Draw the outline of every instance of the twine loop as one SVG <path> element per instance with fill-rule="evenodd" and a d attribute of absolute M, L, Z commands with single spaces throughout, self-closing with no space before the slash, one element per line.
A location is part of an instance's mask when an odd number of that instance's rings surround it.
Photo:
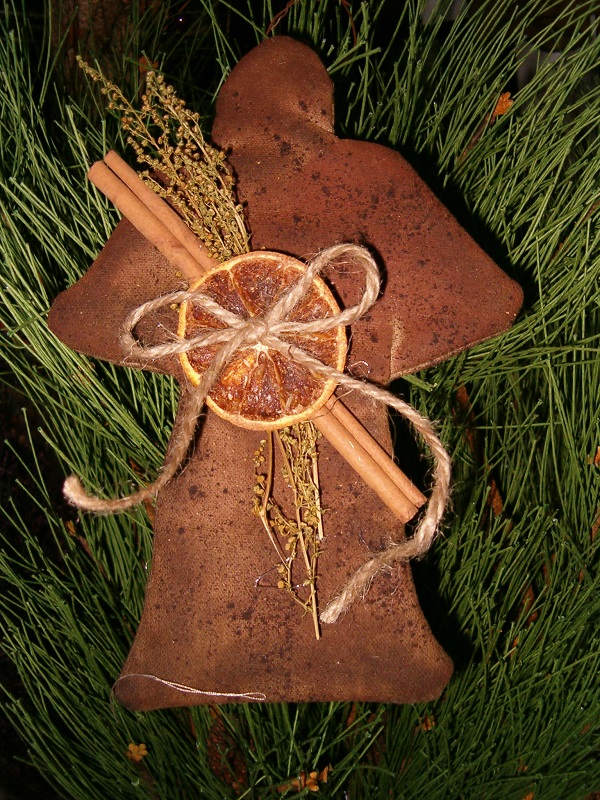
<path fill-rule="evenodd" d="M 342 244 L 324 250 L 310 262 L 302 276 L 273 306 L 263 317 L 243 318 L 225 309 L 207 295 L 193 291 L 177 291 L 142 304 L 131 313 L 124 322 L 120 340 L 125 352 L 146 364 L 158 358 L 216 344 L 220 346 L 198 384 L 185 398 L 185 409 L 177 415 L 168 454 L 156 481 L 127 497 L 115 500 L 106 500 L 86 495 L 78 479 L 74 475 L 65 480 L 64 493 L 70 502 L 82 509 L 105 514 L 123 510 L 154 496 L 171 480 L 185 459 L 194 434 L 197 420 L 207 396 L 222 370 L 238 349 L 259 344 L 283 353 L 300 365 L 352 391 L 357 391 L 375 401 L 392 407 L 410 421 L 434 454 L 433 486 L 426 509 L 412 537 L 394 544 L 366 561 L 354 574 L 336 597 L 320 615 L 321 622 L 334 623 L 356 598 L 364 596 L 376 574 L 383 570 L 390 570 L 393 564 L 423 556 L 434 541 L 449 497 L 450 477 L 450 460 L 430 421 L 408 404 L 372 383 L 357 379 L 323 363 L 299 347 L 281 338 L 286 334 L 300 333 L 304 336 L 352 324 L 370 309 L 376 301 L 380 290 L 379 270 L 371 255 L 365 248 L 350 244 Z M 307 322 L 290 321 L 287 317 L 310 287 L 315 276 L 328 265 L 344 257 L 363 267 L 365 274 L 365 289 L 358 303 L 336 314 Z M 192 300 L 228 326 L 186 339 L 173 335 L 171 341 L 151 346 L 141 345 L 133 335 L 134 328 L 143 317 L 165 306 Z"/>

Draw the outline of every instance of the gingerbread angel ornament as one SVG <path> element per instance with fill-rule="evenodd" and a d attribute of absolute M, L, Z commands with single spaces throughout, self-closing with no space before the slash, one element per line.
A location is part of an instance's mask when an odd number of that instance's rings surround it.
<path fill-rule="evenodd" d="M 405 542 L 403 523 L 416 515 L 426 499 L 394 466 L 385 397 L 377 394 L 392 379 L 441 360 L 510 327 L 521 305 L 522 292 L 475 243 L 399 154 L 380 145 L 341 139 L 334 134 L 332 82 L 314 50 L 285 36 L 266 40 L 239 61 L 220 91 L 212 138 L 226 155 L 250 232 L 252 252 L 218 264 L 181 218 L 112 153 L 90 175 L 125 214 L 87 274 L 56 299 L 48 321 L 54 333 L 73 349 L 132 368 L 148 368 L 175 374 L 183 388 L 177 417 L 194 420 L 195 446 L 188 451 L 190 433 L 173 435 L 169 450 L 186 452 L 157 492 L 153 556 L 141 621 L 114 693 L 133 711 L 215 702 L 294 702 L 352 700 L 403 703 L 437 698 L 452 674 L 452 664 L 431 633 L 417 601 L 406 549 L 378 565 L 377 558 Z M 302 453 L 308 465 L 318 457 L 318 525 L 307 517 L 298 488 L 293 500 L 267 506 L 264 490 L 276 498 L 289 487 L 295 452 L 286 432 L 310 419 L 319 432 Z M 371 388 L 364 392 L 344 373 L 344 363 L 362 364 Z M 196 426 L 198 390 L 208 388 L 208 409 Z M 216 267 L 197 281 L 191 280 L 195 264 Z M 353 591 L 351 581 L 369 563 L 371 571 Z M 276 407 L 268 409 L 266 385 L 275 386 Z M 292 556 L 305 567 L 305 581 L 290 566 Z M 275 447 L 271 431 L 285 424 Z"/>

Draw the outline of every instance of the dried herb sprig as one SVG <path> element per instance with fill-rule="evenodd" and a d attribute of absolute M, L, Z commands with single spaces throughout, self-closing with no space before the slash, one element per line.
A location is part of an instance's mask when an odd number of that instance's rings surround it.
<path fill-rule="evenodd" d="M 254 455 L 256 479 L 254 492 L 253 511 L 261 520 L 277 553 L 278 588 L 286 590 L 302 607 L 312 615 L 316 639 L 320 638 L 317 591 L 317 565 L 323 533 L 323 514 L 320 498 L 317 463 L 318 456 L 317 441 L 320 434 L 312 422 L 305 422 L 274 432 L 282 460 L 282 475 L 293 496 L 294 516 L 288 516 L 273 496 L 273 479 L 275 455 L 273 451 L 273 434 L 266 440 L 262 440 Z M 301 569 L 303 573 L 301 579 L 296 575 Z"/>
<path fill-rule="evenodd" d="M 109 81 L 98 71 L 79 58 L 78 62 L 93 81 L 100 84 L 100 91 L 109 98 L 109 108 L 121 114 L 121 123 L 139 163 L 148 167 L 141 175 L 146 184 L 174 206 L 188 225 L 207 247 L 212 257 L 223 260 L 249 251 L 249 236 L 244 219 L 243 208 L 236 200 L 234 180 L 227 167 L 225 154 L 207 142 L 202 134 L 199 115 L 187 108 L 185 102 L 177 96 L 174 88 L 166 83 L 163 76 L 149 71 L 146 76 L 146 90 L 142 96 L 142 104 L 139 110 L 133 107 L 118 87 Z"/>

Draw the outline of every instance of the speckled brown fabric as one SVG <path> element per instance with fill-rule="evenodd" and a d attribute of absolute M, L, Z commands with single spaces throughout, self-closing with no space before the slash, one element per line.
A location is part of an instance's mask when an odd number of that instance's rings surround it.
<path fill-rule="evenodd" d="M 333 88 L 321 61 L 309 48 L 286 37 L 267 40 L 247 55 L 234 69 L 220 92 L 212 139 L 225 150 L 236 173 L 240 199 L 246 202 L 254 246 L 308 256 L 332 244 L 348 241 L 367 245 L 380 259 L 386 278 L 386 288 L 372 319 L 359 323 L 353 332 L 355 355 L 368 361 L 371 379 L 385 383 L 392 376 L 411 372 L 445 358 L 511 326 L 523 300 L 520 288 L 487 257 L 399 154 L 380 145 L 337 138 L 333 131 Z M 356 275 L 331 277 L 345 298 Z"/>
<path fill-rule="evenodd" d="M 438 698 L 452 672 L 451 662 L 434 639 L 418 605 L 409 567 L 398 567 L 391 576 L 378 576 L 364 603 L 357 602 L 340 622 L 323 628 L 322 640 L 315 640 L 311 621 L 275 583 L 274 552 L 250 504 L 254 473 L 252 457 L 261 434 L 234 427 L 209 412 L 204 421 L 197 449 L 189 464 L 157 499 L 153 561 L 139 630 L 115 690 L 119 700 L 134 711 L 235 699 L 230 696 L 261 692 L 267 701 L 359 700 L 402 703 Z M 323 65 L 309 48 L 285 37 L 265 41 L 238 64 L 220 92 L 213 138 L 229 151 L 242 199 L 247 202 L 254 247 L 285 251 L 302 258 L 339 241 L 366 243 L 378 256 L 386 277 L 384 294 L 374 310 L 354 327 L 350 360 L 377 382 L 431 364 L 509 327 L 520 307 L 521 293 L 470 238 L 399 155 L 381 146 L 337 139 L 332 132 L 332 87 Z M 48 319 L 52 330 L 67 344 L 88 354 L 130 366 L 120 351 L 115 332 L 126 313 L 144 300 L 179 286 L 172 267 L 126 222 L 121 222 L 84 279 L 58 297 Z M 399 523 L 328 444 L 322 441 L 320 463 L 326 534 L 320 562 L 318 589 L 322 608 L 370 552 L 403 535 Z M 386 411 L 354 396 L 343 399 L 387 450 L 392 451 Z M 347 268 L 331 271 L 330 282 L 346 305 L 357 298 L 362 276 Z M 149 340 L 160 339 L 163 324 L 174 324 L 169 315 L 146 323 L 142 335 Z M 208 694 L 191 694 L 147 676 L 190 687 Z M 181 376 L 175 362 L 154 365 Z"/>

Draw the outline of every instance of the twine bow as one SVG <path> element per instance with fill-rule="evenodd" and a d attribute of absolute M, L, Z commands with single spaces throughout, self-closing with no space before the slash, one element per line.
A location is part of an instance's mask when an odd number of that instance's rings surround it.
<path fill-rule="evenodd" d="M 125 320 L 120 340 L 126 352 L 146 362 L 162 357 L 216 344 L 221 345 L 197 385 L 190 394 L 184 413 L 177 416 L 168 455 L 155 482 L 129 496 L 113 501 L 86 495 L 76 475 L 65 480 L 64 493 L 70 502 L 82 509 L 105 514 L 123 510 L 152 497 L 171 480 L 184 460 L 192 440 L 197 420 L 207 396 L 222 370 L 238 349 L 260 343 L 285 355 L 314 373 L 393 408 L 410 422 L 431 449 L 435 459 L 433 488 L 425 511 L 412 537 L 389 547 L 366 561 L 319 616 L 323 623 L 335 622 L 356 598 L 365 594 L 378 571 L 390 569 L 393 563 L 421 556 L 429 549 L 434 540 L 449 497 L 450 459 L 429 421 L 408 404 L 373 384 L 354 378 L 323 363 L 299 347 L 281 338 L 285 334 L 300 333 L 304 335 L 349 325 L 358 320 L 376 302 L 380 289 L 379 269 L 366 248 L 348 244 L 328 248 L 311 261 L 301 278 L 273 306 L 262 318 L 243 318 L 225 309 L 210 297 L 194 291 L 177 291 L 140 305 Z M 359 302 L 337 314 L 308 322 L 292 322 L 287 317 L 325 266 L 341 258 L 346 258 L 363 267 L 366 277 L 365 291 Z M 142 346 L 133 336 L 133 329 L 143 317 L 165 306 L 190 300 L 202 307 L 229 327 L 201 334 L 189 339 L 175 337 L 173 341 L 151 346 Z"/>
<path fill-rule="evenodd" d="M 126 353 L 146 361 L 217 344 L 223 345 L 213 358 L 196 390 L 206 397 L 221 371 L 237 349 L 259 344 L 282 353 L 309 370 L 339 383 L 342 375 L 339 371 L 324 364 L 299 347 L 281 338 L 287 334 L 307 334 L 324 332 L 338 327 L 351 325 L 366 313 L 376 302 L 380 289 L 379 269 L 366 249 L 353 245 L 338 245 L 323 252 L 310 262 L 302 276 L 268 311 L 263 317 L 242 317 L 225 309 L 213 299 L 197 291 L 178 291 L 145 303 L 133 311 L 125 321 L 120 341 Z M 331 262 L 341 257 L 351 257 L 353 262 L 363 267 L 366 275 L 365 291 L 359 303 L 333 315 L 308 322 L 295 322 L 288 319 L 289 315 L 311 286 L 315 277 Z M 229 327 L 186 339 L 176 338 L 171 342 L 150 346 L 143 346 L 134 338 L 132 331 L 143 317 L 163 306 L 190 301 L 206 310 Z"/>

